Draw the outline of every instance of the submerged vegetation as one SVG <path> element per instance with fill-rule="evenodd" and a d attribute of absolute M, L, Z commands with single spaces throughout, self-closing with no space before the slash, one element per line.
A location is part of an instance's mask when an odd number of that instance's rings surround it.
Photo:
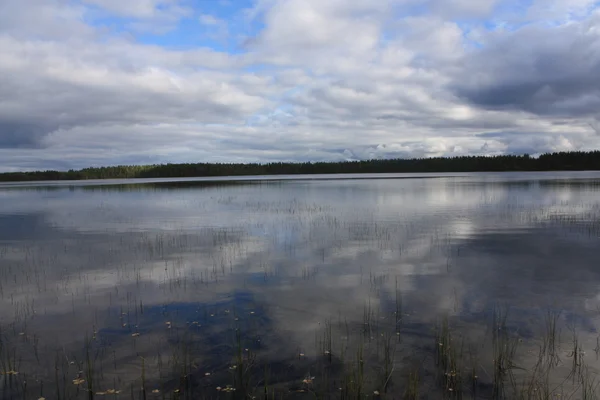
<path fill-rule="evenodd" d="M 0 399 L 244 399 L 503 399 L 532 400 L 600 398 L 598 316 L 596 259 L 600 229 L 599 186 L 593 182 L 527 185 L 523 183 L 423 180 L 393 182 L 356 181 L 195 187 L 164 191 L 151 186 L 125 186 L 118 190 L 73 190 L 69 187 L 29 190 L 4 186 L 0 208 L 0 321 Z M 465 228 L 467 222 L 481 231 L 475 235 Z M 580 286 L 592 284 L 591 295 Z"/>
<path fill-rule="evenodd" d="M 246 164 L 222 163 L 199 163 L 144 165 L 125 165 L 119 166 L 86 168 L 79 170 L 55 171 L 15 172 L 0 174 L 0 181 L 76 180 L 102 179 L 157 178 L 229 176 L 268 175 L 325 174 L 356 173 L 401 173 L 448 172 L 511 171 L 546 171 L 569 170 L 600 170 L 600 150 L 589 152 L 564 152 L 544 154 L 536 158 L 527 155 L 473 156 L 408 159 L 379 159 L 359 161 L 323 162 Z"/>
<path fill-rule="evenodd" d="M 287 357 L 273 357 L 271 346 L 277 346 L 254 319 L 261 317 L 247 310 L 230 310 L 225 304 L 197 310 L 197 321 L 166 322 L 147 334 L 128 333 L 142 327 L 148 329 L 149 320 L 138 318 L 134 329 L 122 323 L 121 333 L 96 332 L 92 326 L 82 340 L 66 348 L 48 343 L 40 350 L 24 319 L 5 325 L 0 336 L 0 388 L 4 399 L 95 399 L 105 397 L 119 399 L 198 399 L 222 398 L 243 399 L 331 398 L 344 399 L 493 399 L 545 400 L 561 398 L 592 400 L 600 398 L 600 382 L 594 361 L 581 345 L 575 331 L 569 336 L 551 329 L 541 331 L 539 337 L 524 337 L 508 324 L 506 309 L 494 313 L 483 333 L 474 336 L 456 317 L 443 316 L 417 337 L 411 333 L 411 321 L 396 331 L 395 312 L 388 314 L 365 306 L 363 323 L 349 323 L 342 317 L 327 319 L 314 332 L 312 347 L 283 350 Z M 559 323 L 559 312 L 550 312 L 544 324 L 548 328 Z M 177 315 L 176 308 L 162 312 L 163 320 Z M 212 342 L 218 349 L 218 354 L 203 347 Z M 220 319 L 228 328 L 216 327 L 213 319 Z M 46 353 L 47 360 L 39 360 L 37 351 Z"/>

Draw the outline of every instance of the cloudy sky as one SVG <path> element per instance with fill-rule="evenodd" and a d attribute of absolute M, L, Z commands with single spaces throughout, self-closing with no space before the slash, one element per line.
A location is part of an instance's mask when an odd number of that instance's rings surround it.
<path fill-rule="evenodd" d="M 0 9 L 0 171 L 79 168 L 87 166 L 171 162 L 232 162 L 329 160 L 474 154 L 527 153 L 600 148 L 600 3 L 590 0 L 101 0 L 1 0 Z"/>

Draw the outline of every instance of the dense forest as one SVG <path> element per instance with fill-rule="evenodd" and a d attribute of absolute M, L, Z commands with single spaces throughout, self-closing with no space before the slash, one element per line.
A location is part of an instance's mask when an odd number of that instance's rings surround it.
<path fill-rule="evenodd" d="M 565 152 L 545 154 L 535 158 L 528 155 L 478 156 L 469 156 L 446 158 L 396 159 L 337 162 L 324 162 L 247 164 L 221 163 L 217 164 L 203 163 L 145 165 L 127 165 L 107 167 L 87 168 L 80 170 L 0 173 L 0 181 L 76 180 L 141 178 L 190 177 L 249 175 L 273 175 L 359 173 L 404 173 L 427 172 L 466 172 L 489 171 L 545 171 L 568 170 L 600 170 L 600 150 L 590 152 Z"/>

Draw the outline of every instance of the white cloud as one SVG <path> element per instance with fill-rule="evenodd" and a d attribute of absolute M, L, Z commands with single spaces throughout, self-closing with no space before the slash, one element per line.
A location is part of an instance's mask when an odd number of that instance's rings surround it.
<path fill-rule="evenodd" d="M 254 38 L 249 41 L 249 48 L 258 52 L 270 62 L 287 65 L 294 64 L 311 67 L 329 63 L 339 63 L 357 58 L 370 58 L 378 43 L 382 32 L 382 23 L 389 17 L 386 12 L 391 11 L 391 1 L 380 1 L 376 2 L 360 0 L 343 1 L 335 0 L 324 2 L 313 0 L 270 1 L 270 6 L 264 5 L 268 2 L 260 2 L 257 7 L 264 15 L 265 28 Z"/>
<path fill-rule="evenodd" d="M 200 24 L 206 28 L 208 32 L 207 33 L 210 38 L 224 42 L 228 39 L 230 35 L 229 26 L 228 22 L 213 15 L 209 14 L 201 14 L 198 18 Z"/>
<path fill-rule="evenodd" d="M 208 14 L 202 14 L 199 16 L 199 20 L 201 24 L 211 26 L 215 26 L 220 25 L 224 23 L 224 21 L 212 15 Z"/>
<path fill-rule="evenodd" d="M 0 4 L 0 33 L 9 35 L 18 39 L 59 40 L 65 40 L 76 37 L 84 38 L 90 40 L 95 30 L 84 22 L 86 8 L 64 0 L 30 0 L 26 2 L 19 0 L 3 0 Z"/>

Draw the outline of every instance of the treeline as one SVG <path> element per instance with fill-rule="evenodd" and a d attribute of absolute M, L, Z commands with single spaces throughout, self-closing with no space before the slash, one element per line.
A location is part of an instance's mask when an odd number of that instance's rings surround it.
<path fill-rule="evenodd" d="M 144 165 L 126 165 L 109 167 L 87 168 L 80 170 L 0 173 L 0 181 L 74 180 L 145 178 L 194 177 L 260 175 L 330 174 L 345 173 L 405 173 L 438 172 L 521 171 L 591 170 L 600 170 L 600 150 L 591 152 L 565 152 L 544 154 L 535 159 L 529 155 L 477 156 L 469 156 L 445 158 L 397 159 L 336 162 L 274 163 L 262 164 L 258 163 L 244 164 L 222 163 L 215 164 L 199 163 Z"/>

